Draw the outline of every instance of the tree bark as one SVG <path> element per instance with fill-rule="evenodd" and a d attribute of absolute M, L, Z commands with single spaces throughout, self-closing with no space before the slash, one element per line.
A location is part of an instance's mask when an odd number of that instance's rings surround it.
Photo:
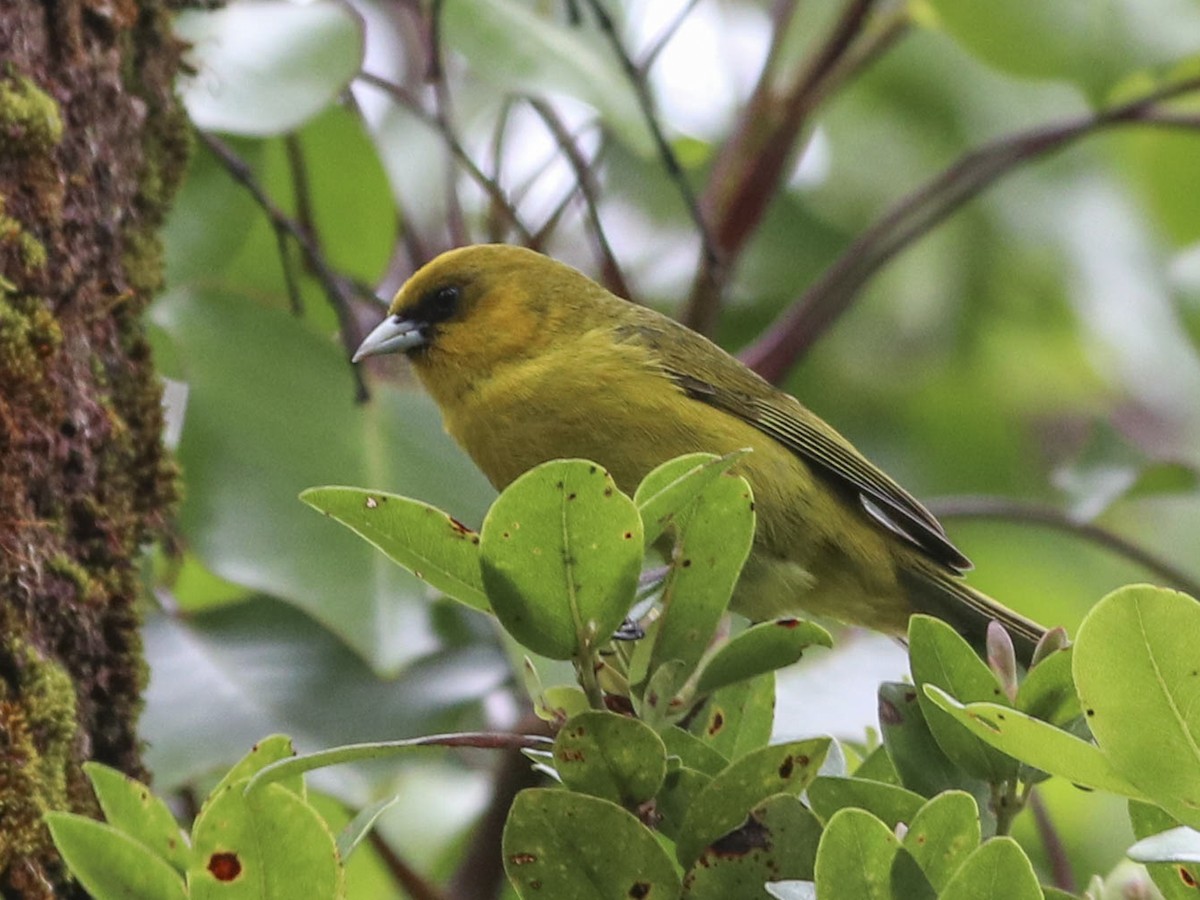
<path fill-rule="evenodd" d="M 160 442 L 161 401 L 141 314 L 161 282 L 162 258 L 156 233 L 186 165 L 189 132 L 172 84 L 182 49 L 170 33 L 167 9 L 157 0 L 8 0 L 0 5 L 0 894 L 25 897 L 85 896 L 66 876 L 40 817 L 49 809 L 93 810 L 95 804 L 79 764 L 94 759 L 144 778 L 135 726 L 145 677 L 136 613 L 141 549 L 159 533 L 175 499 L 175 471 Z"/>

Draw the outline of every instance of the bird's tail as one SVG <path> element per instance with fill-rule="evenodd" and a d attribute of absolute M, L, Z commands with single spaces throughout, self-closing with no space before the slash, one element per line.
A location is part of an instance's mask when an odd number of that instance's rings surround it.
<path fill-rule="evenodd" d="M 988 624 L 993 620 L 1000 622 L 1011 635 L 1018 660 L 1024 667 L 1030 664 L 1035 647 L 1046 632 L 1045 628 L 974 589 L 951 573 L 923 568 L 919 571 L 903 573 L 902 579 L 913 579 L 909 595 L 917 598 L 916 611 L 930 614 L 948 622 L 972 644 L 980 650 L 984 649 Z"/>

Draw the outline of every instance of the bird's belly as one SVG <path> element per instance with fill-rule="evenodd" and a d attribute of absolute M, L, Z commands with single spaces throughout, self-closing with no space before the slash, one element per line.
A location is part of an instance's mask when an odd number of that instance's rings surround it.
<path fill-rule="evenodd" d="M 446 414 L 446 430 L 462 445 L 493 484 L 500 490 L 534 466 L 554 458 L 586 458 L 606 467 L 622 491 L 631 495 L 645 476 L 661 462 L 691 452 L 726 453 L 749 446 L 752 451 L 734 469 L 746 477 L 754 491 L 757 522 L 754 548 L 735 593 L 733 608 L 756 621 L 806 611 L 888 630 L 903 631 L 911 608 L 896 585 L 894 559 L 882 532 L 862 524 L 862 512 L 815 475 L 801 458 L 749 424 L 682 395 L 659 374 L 627 371 L 619 388 L 598 377 L 588 384 L 559 379 L 552 387 L 542 382 L 536 391 L 523 391 L 520 382 L 495 384 L 492 390 Z"/>

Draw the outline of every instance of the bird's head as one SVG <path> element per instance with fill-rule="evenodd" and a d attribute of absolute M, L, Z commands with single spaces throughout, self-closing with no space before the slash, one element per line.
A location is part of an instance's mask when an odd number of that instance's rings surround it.
<path fill-rule="evenodd" d="M 491 244 L 465 247 L 443 253 L 416 272 L 397 293 L 383 322 L 367 335 L 353 357 L 355 362 L 378 354 L 405 353 L 414 363 L 420 375 L 436 396 L 436 386 L 455 391 L 491 374 L 501 364 L 535 355 L 548 343 L 590 328 L 606 302 L 617 299 L 578 271 L 534 251 L 514 246 Z"/>

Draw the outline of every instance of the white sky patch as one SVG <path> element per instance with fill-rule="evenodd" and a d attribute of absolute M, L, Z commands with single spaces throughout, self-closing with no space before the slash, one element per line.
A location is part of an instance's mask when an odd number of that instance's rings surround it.
<path fill-rule="evenodd" d="M 1115 365 L 1119 379 L 1151 404 L 1177 409 L 1181 400 L 1200 392 L 1200 367 L 1178 326 L 1161 260 L 1151 247 L 1142 217 L 1129 198 L 1113 186 L 1089 178 L 1073 190 L 1063 192 L 1059 209 L 1063 218 L 1059 230 L 1075 270 L 1071 296 L 1085 328 L 1104 346 L 1102 365 Z"/>
<path fill-rule="evenodd" d="M 826 181 L 832 169 L 833 152 L 830 139 L 826 130 L 818 126 L 814 130 L 796 161 L 788 180 L 788 186 L 793 189 L 803 190 L 817 187 Z"/>
<path fill-rule="evenodd" d="M 827 734 L 843 739 L 859 741 L 864 739 L 868 727 L 879 729 L 877 687 L 884 681 L 903 681 L 908 679 L 907 651 L 894 639 L 878 633 L 854 630 L 837 633 L 833 651 L 812 650 L 797 664 L 779 672 L 777 676 L 777 698 L 773 742 L 787 741 L 819 734 Z"/>
<path fill-rule="evenodd" d="M 701 2 L 691 11 L 660 53 L 651 71 L 651 78 L 664 118 L 680 131 L 703 139 L 713 139 L 721 135 L 732 118 L 740 99 L 749 93 L 757 76 L 770 36 L 770 24 L 765 10 L 728 6 L 711 2 Z M 631 44 L 642 54 L 659 38 L 685 5 L 681 0 L 635 0 L 630 6 L 627 18 L 631 25 Z"/>

